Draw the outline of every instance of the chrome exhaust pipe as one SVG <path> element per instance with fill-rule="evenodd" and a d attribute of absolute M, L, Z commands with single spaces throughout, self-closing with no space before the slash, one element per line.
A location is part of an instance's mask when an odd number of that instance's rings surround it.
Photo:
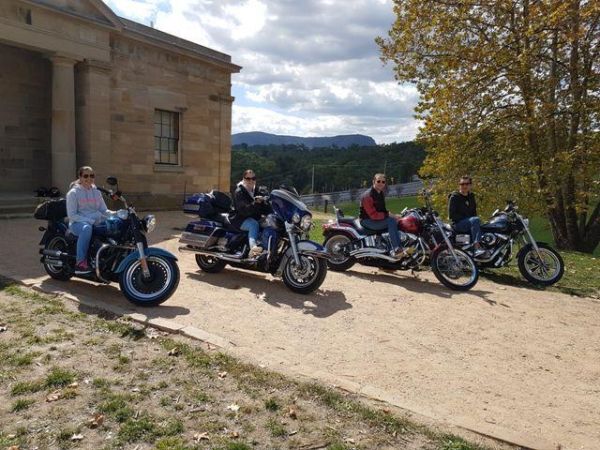
<path fill-rule="evenodd" d="M 362 252 L 352 256 L 357 259 L 368 258 L 368 257 L 373 258 L 385 260 L 391 262 L 397 262 L 401 260 L 403 258 L 395 258 L 385 254 L 378 252 Z"/>
<path fill-rule="evenodd" d="M 236 263 L 253 263 L 257 261 L 256 259 L 245 259 L 241 257 L 237 258 L 235 256 L 229 255 L 222 253 L 217 253 L 205 250 L 195 248 L 185 247 L 179 247 L 178 250 L 184 252 L 189 252 L 201 255 L 207 256 L 211 256 L 222 260 L 227 262 Z"/>

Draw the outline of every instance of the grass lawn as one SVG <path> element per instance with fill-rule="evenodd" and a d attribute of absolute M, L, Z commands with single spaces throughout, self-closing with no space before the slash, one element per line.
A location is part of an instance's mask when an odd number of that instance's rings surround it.
<path fill-rule="evenodd" d="M 299 382 L 237 360 L 204 343 L 169 334 L 74 304 L 59 297 L 43 295 L 0 280 L 0 444 L 0 448 L 81 449 L 115 450 L 124 449 L 190 450 L 195 449 L 245 450 L 256 449 L 319 449 L 340 450 L 386 448 L 441 450 L 480 450 L 485 448 L 415 423 L 380 404 L 366 403 L 354 395 L 315 383 Z"/>
<path fill-rule="evenodd" d="M 584 296 L 600 296 L 600 245 L 592 255 L 577 252 L 561 251 L 560 253 L 565 263 L 565 273 L 561 281 L 549 289 L 557 290 L 569 294 Z M 533 285 L 527 282 L 520 274 L 515 260 L 513 260 L 508 267 L 482 272 L 482 276 L 500 283 L 521 286 L 536 289 Z M 541 217 L 530 217 L 530 229 L 537 241 L 546 242 L 554 245 L 552 234 L 547 220 Z M 387 207 L 390 211 L 399 213 L 404 207 L 413 208 L 421 205 L 417 197 L 404 197 L 400 198 L 390 198 L 386 200 Z M 321 223 L 326 219 L 322 214 L 318 214 L 315 220 L 316 226 L 311 232 L 311 238 L 317 242 L 323 242 Z M 338 205 L 343 211 L 346 216 L 357 216 L 359 207 L 357 202 Z M 322 207 L 313 210 L 323 212 Z M 328 209 L 328 213 L 332 213 L 331 205 Z M 442 211 L 442 218 L 446 217 L 446 213 Z"/>

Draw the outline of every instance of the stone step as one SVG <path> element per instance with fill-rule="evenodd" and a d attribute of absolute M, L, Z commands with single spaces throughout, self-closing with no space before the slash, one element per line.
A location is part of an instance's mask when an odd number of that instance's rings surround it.
<path fill-rule="evenodd" d="M 20 196 L 6 196 L 0 194 L 0 207 L 6 206 L 25 205 L 29 205 L 34 207 L 38 204 L 43 202 L 49 198 L 45 197 Z"/>
<path fill-rule="evenodd" d="M 29 214 L 32 218 L 37 204 L 4 204 L 0 201 L 0 214 Z"/>

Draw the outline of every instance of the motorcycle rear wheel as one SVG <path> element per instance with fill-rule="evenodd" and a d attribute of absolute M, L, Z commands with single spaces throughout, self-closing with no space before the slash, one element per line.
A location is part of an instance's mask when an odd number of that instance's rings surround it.
<path fill-rule="evenodd" d="M 43 265 L 46 272 L 51 278 L 62 281 L 67 281 L 71 279 L 73 275 L 73 271 L 63 261 L 61 266 L 57 266 L 44 262 Z M 68 252 L 68 244 L 64 236 L 60 235 L 56 235 L 49 239 L 49 240 L 45 247 L 46 250 L 55 250 L 63 252 Z"/>
<path fill-rule="evenodd" d="M 549 286 L 554 284 L 560 280 L 564 273 L 564 263 L 560 254 L 547 244 L 539 242 L 537 244 L 541 258 L 541 262 L 532 244 L 525 245 L 519 252 L 517 257 L 519 270 L 525 279 L 533 284 L 540 286 Z"/>
<path fill-rule="evenodd" d="M 288 260 L 283 270 L 282 277 L 284 283 L 291 291 L 301 294 L 307 294 L 311 293 L 320 287 L 324 280 L 327 273 L 327 263 L 322 259 L 311 256 L 300 254 L 301 267 L 297 267 L 293 257 Z"/>
<path fill-rule="evenodd" d="M 437 279 L 445 286 L 451 289 L 459 291 L 466 291 L 470 289 L 477 283 L 479 276 L 479 271 L 474 261 L 464 252 L 458 249 L 453 249 L 459 261 L 460 267 L 457 267 L 457 263 L 448 247 L 444 246 L 440 246 L 434 250 L 431 256 L 431 264 L 432 270 Z"/>
<path fill-rule="evenodd" d="M 197 254 L 195 257 L 197 264 L 201 270 L 207 273 L 218 273 L 222 271 L 226 266 L 226 262 L 223 261 L 217 258 L 212 256 L 202 255 Z"/>
<path fill-rule="evenodd" d="M 331 256 L 327 263 L 329 269 L 340 272 L 345 271 L 350 268 L 355 264 L 356 260 L 352 257 L 341 254 L 341 247 L 351 243 L 350 239 L 346 235 L 339 233 L 341 234 L 334 234 L 328 237 L 323 244 L 327 251 Z"/>

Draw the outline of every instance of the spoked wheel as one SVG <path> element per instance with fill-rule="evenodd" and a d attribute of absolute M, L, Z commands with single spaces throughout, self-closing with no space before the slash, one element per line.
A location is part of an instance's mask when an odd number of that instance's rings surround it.
<path fill-rule="evenodd" d="M 479 271 L 473 260 L 464 252 L 454 248 L 455 258 L 450 250 L 446 246 L 442 246 L 435 249 L 431 256 L 431 267 L 437 279 L 447 287 L 454 290 L 465 291 L 470 289 L 477 283 L 479 275 Z"/>
<path fill-rule="evenodd" d="M 352 241 L 345 234 L 334 234 L 325 240 L 324 246 L 331 257 L 328 261 L 327 264 L 330 269 L 336 271 L 345 271 L 354 265 L 356 261 L 353 257 L 348 256 L 343 253 L 343 248 Z"/>
<path fill-rule="evenodd" d="M 43 266 L 48 275 L 54 279 L 64 281 L 68 281 L 73 275 L 73 268 L 69 266 L 67 262 L 56 259 L 56 263 L 54 265 L 51 258 L 46 257 Z M 62 252 L 68 252 L 68 244 L 64 236 L 58 235 L 50 239 L 45 247 L 48 250 L 54 250 Z"/>
<path fill-rule="evenodd" d="M 537 243 L 539 251 L 539 256 L 532 244 L 528 244 L 521 249 L 518 254 L 518 266 L 521 273 L 529 282 L 541 286 L 549 286 L 559 281 L 562 277 L 564 273 L 564 263 L 562 257 L 555 250 L 545 243 Z"/>
<path fill-rule="evenodd" d="M 130 263 L 121 274 L 120 282 L 120 286 L 123 293 L 132 303 L 142 306 L 155 306 L 160 304 L 167 300 L 174 292 L 178 286 L 180 275 L 179 269 L 177 264 L 174 260 L 160 256 L 150 256 L 146 258 L 150 275 L 147 279 L 143 273 L 142 267 L 139 260 L 135 260 Z"/>
<path fill-rule="evenodd" d="M 285 284 L 292 291 L 302 294 L 307 294 L 312 292 L 320 287 L 324 280 L 327 272 L 327 264 L 323 259 L 312 257 L 314 256 L 299 255 L 300 265 L 296 265 L 294 258 L 290 258 L 286 264 L 283 271 L 282 277 Z"/>
<path fill-rule="evenodd" d="M 205 255 L 201 255 L 197 254 L 195 257 L 198 265 L 202 271 L 209 273 L 217 273 L 223 270 L 227 263 L 213 256 Z"/>

